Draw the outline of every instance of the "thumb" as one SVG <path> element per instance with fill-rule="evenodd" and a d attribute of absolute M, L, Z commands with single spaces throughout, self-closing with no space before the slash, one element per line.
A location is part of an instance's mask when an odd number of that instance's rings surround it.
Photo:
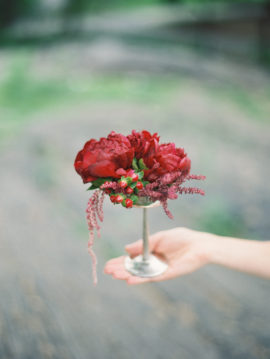
<path fill-rule="evenodd" d="M 125 246 L 125 249 L 132 258 L 142 253 L 143 246 L 143 242 L 141 238 L 140 240 L 137 241 Z"/>
<path fill-rule="evenodd" d="M 143 240 L 141 239 L 126 246 L 125 245 L 125 249 L 132 258 L 140 254 L 142 254 L 143 248 Z M 153 235 L 150 236 L 149 241 L 149 250 L 150 252 L 154 251 L 159 242 L 163 237 L 163 232 L 158 232 Z"/>

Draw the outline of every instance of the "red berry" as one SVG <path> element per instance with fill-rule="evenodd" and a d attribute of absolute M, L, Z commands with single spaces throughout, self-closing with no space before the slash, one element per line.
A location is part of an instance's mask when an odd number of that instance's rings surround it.
<path fill-rule="evenodd" d="M 128 185 L 126 181 L 123 180 L 119 182 L 120 187 L 122 188 L 126 188 Z"/>
<path fill-rule="evenodd" d="M 127 195 L 128 194 L 132 194 L 133 193 L 133 189 L 131 187 L 127 187 L 126 190 Z"/>
<path fill-rule="evenodd" d="M 137 181 L 136 188 L 140 190 L 141 189 L 143 188 L 143 183 L 139 181 L 138 183 Z"/>
<path fill-rule="evenodd" d="M 115 195 L 111 195 L 110 198 L 111 202 L 114 203 L 115 203 L 116 197 Z"/>
<path fill-rule="evenodd" d="M 115 198 L 115 203 L 121 203 L 123 200 L 123 196 L 119 195 L 118 194 Z"/>
<path fill-rule="evenodd" d="M 126 198 L 125 203 L 126 208 L 132 208 L 133 206 L 133 201 L 131 199 L 127 199 Z"/>
<path fill-rule="evenodd" d="M 138 180 L 139 178 L 137 174 L 135 173 L 134 173 L 129 177 L 131 177 L 133 182 L 139 181 Z"/>
<path fill-rule="evenodd" d="M 106 194 L 110 194 L 111 193 L 111 189 L 106 189 L 104 190 Z"/>

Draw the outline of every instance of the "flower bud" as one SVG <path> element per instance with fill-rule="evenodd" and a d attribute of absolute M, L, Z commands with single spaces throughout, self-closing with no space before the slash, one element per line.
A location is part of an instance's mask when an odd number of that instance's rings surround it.
<path fill-rule="evenodd" d="M 140 190 L 143 188 L 143 183 L 139 181 L 138 181 L 136 185 L 136 188 Z"/>
<path fill-rule="evenodd" d="M 115 203 L 116 200 L 116 196 L 114 195 L 110 195 L 110 199 L 112 203 Z"/>
<path fill-rule="evenodd" d="M 125 188 L 128 186 L 127 182 L 128 181 L 123 180 L 119 181 L 119 183 L 120 187 L 124 189 Z"/>
<path fill-rule="evenodd" d="M 127 198 L 124 202 L 124 206 L 127 208 L 132 208 L 133 206 L 133 201 L 131 199 Z"/>
<path fill-rule="evenodd" d="M 121 195 L 116 195 L 115 199 L 115 203 L 121 203 L 124 199 L 125 198 Z"/>
<path fill-rule="evenodd" d="M 133 182 L 137 182 L 139 178 L 137 174 L 135 173 L 134 173 L 129 177 L 131 177 Z"/>
<path fill-rule="evenodd" d="M 127 195 L 128 194 L 132 194 L 133 193 L 133 189 L 131 187 L 127 187 L 126 190 Z"/>

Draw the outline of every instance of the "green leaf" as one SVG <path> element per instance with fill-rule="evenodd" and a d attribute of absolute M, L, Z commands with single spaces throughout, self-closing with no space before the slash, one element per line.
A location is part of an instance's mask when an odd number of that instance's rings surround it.
<path fill-rule="evenodd" d="M 136 186 L 137 182 L 133 182 L 129 185 L 133 190 Z"/>
<path fill-rule="evenodd" d="M 129 182 L 127 177 L 122 176 L 118 181 L 119 184 L 121 181 L 128 183 L 126 184 L 130 183 Z"/>
<path fill-rule="evenodd" d="M 143 158 L 141 158 L 142 159 L 139 159 L 138 163 L 140 171 L 141 170 L 148 170 L 148 169 L 143 160 Z"/>
<path fill-rule="evenodd" d="M 151 182 L 148 181 L 141 181 L 144 187 Z"/>
<path fill-rule="evenodd" d="M 142 171 L 138 172 L 139 181 L 140 180 L 142 180 L 144 176 L 144 172 Z"/>
<path fill-rule="evenodd" d="M 139 167 L 138 166 L 136 157 L 134 157 L 132 163 L 132 167 L 135 171 L 139 171 Z"/>
<path fill-rule="evenodd" d="M 133 182 L 131 177 L 123 177 L 125 176 L 121 177 L 121 180 L 125 181 L 125 183 L 126 181 L 129 186 L 132 182 Z"/>
<path fill-rule="evenodd" d="M 138 200 L 138 196 L 137 196 L 133 194 L 130 196 L 130 198 L 133 202 L 135 205 Z"/>
<path fill-rule="evenodd" d="M 86 190 L 93 190 L 98 188 L 106 182 L 108 181 L 111 182 L 112 180 L 112 178 L 108 177 L 106 178 L 99 178 L 91 183 L 91 186 Z"/>

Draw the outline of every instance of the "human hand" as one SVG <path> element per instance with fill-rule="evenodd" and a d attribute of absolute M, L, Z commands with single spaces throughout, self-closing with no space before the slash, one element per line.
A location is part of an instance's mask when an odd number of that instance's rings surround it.
<path fill-rule="evenodd" d="M 126 271 L 124 264 L 125 257 L 123 256 L 109 260 L 106 264 L 104 270 L 105 274 L 111 274 L 115 279 L 125 280 L 129 284 L 138 284 L 148 282 L 168 280 L 178 276 L 190 273 L 198 269 L 209 262 L 208 253 L 207 249 L 211 246 L 210 242 L 217 236 L 208 233 L 195 231 L 185 228 L 175 228 L 170 230 L 159 232 L 149 237 L 149 249 L 150 251 L 168 264 L 168 268 L 165 273 L 159 276 L 151 278 L 145 278 L 137 277 Z M 132 259 L 133 258 L 142 253 L 142 239 L 124 247 Z"/>

